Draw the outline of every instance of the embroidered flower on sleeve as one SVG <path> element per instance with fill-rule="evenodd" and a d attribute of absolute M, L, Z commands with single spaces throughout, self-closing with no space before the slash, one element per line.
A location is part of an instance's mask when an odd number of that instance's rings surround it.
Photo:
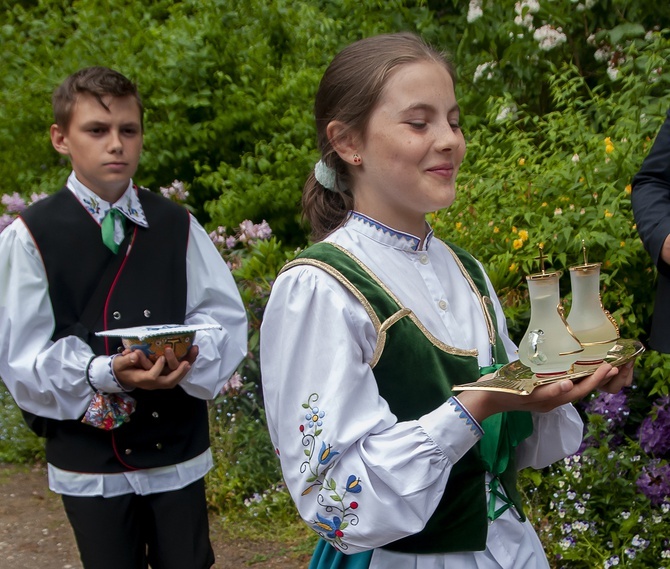
<path fill-rule="evenodd" d="M 345 483 L 326 476 L 335 458 L 341 453 L 323 438 L 322 420 L 326 415 L 325 411 L 314 405 L 320 396 L 313 392 L 302 406 L 307 412 L 303 418 L 308 424 L 301 423 L 299 427 L 306 459 L 301 463 L 300 471 L 307 475 L 305 488 L 302 492 L 303 497 L 315 490 L 317 494 L 316 501 L 322 511 L 316 513 L 316 520 L 312 520 L 312 527 L 319 535 L 344 552 L 349 546 L 341 540 L 345 537 L 345 529 L 349 526 L 358 524 L 359 516 L 353 511 L 359 509 L 359 503 L 349 499 L 348 495 L 361 493 L 363 488 L 359 477 L 353 474 L 349 475 Z"/>
<path fill-rule="evenodd" d="M 308 420 L 308 424 L 310 428 L 313 428 L 315 425 L 320 427 L 323 423 L 322 419 L 325 415 L 325 412 L 321 410 L 317 407 L 310 408 L 310 412 L 305 415 L 305 419 Z"/>

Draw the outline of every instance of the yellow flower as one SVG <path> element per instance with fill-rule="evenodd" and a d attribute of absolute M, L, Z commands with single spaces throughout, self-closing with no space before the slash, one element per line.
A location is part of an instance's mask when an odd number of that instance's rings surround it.
<path fill-rule="evenodd" d="M 620 247 L 625 247 L 625 241 L 621 241 L 620 243 Z"/>
<path fill-rule="evenodd" d="M 611 218 L 613 215 L 613 213 L 606 209 L 605 212 L 605 217 L 607 218 Z"/>
<path fill-rule="evenodd" d="M 548 203 L 547 202 L 543 202 L 541 205 L 541 207 L 547 207 Z"/>
<path fill-rule="evenodd" d="M 527 241 L 529 236 L 527 231 L 525 230 L 521 230 L 518 232 L 519 238 L 523 241 Z"/>
<path fill-rule="evenodd" d="M 513 233 L 517 233 L 518 230 L 517 229 L 515 225 L 514 227 L 513 225 L 512 230 Z"/>
<path fill-rule="evenodd" d="M 605 144 L 607 145 L 611 145 L 612 143 L 611 144 L 611 139 L 610 137 L 606 137 L 604 140 Z"/>
<path fill-rule="evenodd" d="M 515 273 L 516 272 L 517 272 L 518 267 L 517 263 L 513 262 L 509 267 L 509 272 Z"/>
<path fill-rule="evenodd" d="M 462 226 L 462 222 L 456 222 L 455 226 L 457 230 L 460 230 Z"/>
<path fill-rule="evenodd" d="M 493 228 L 493 233 L 496 234 L 500 232 L 498 231 L 500 231 L 498 227 L 497 226 Z"/>
<path fill-rule="evenodd" d="M 627 184 L 625 188 L 625 192 L 628 194 L 631 194 L 632 190 L 632 188 L 631 184 Z"/>
<path fill-rule="evenodd" d="M 611 144 L 607 144 L 605 150 L 607 154 L 608 152 L 608 154 L 614 151 L 614 146 Z"/>
<path fill-rule="evenodd" d="M 584 177 L 580 177 L 579 180 L 580 183 L 582 183 L 586 180 L 585 179 Z"/>
<path fill-rule="evenodd" d="M 523 166 L 525 163 L 525 158 L 520 158 L 518 161 L 519 166 Z"/>
<path fill-rule="evenodd" d="M 515 239 L 513 242 L 513 248 L 515 249 L 519 249 L 523 246 L 524 242 L 522 239 Z"/>

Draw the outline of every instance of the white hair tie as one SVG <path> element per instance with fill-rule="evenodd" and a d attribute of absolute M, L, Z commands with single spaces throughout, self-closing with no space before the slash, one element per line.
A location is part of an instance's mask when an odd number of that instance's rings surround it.
<path fill-rule="evenodd" d="M 321 159 L 315 164 L 314 171 L 316 181 L 325 188 L 332 191 L 337 191 L 335 188 L 335 184 L 336 174 L 334 168 L 327 166 Z"/>

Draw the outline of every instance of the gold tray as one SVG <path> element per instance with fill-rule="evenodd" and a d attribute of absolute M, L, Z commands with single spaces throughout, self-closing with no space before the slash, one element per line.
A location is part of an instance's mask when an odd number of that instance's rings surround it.
<path fill-rule="evenodd" d="M 452 391 L 480 390 L 495 391 L 523 395 L 529 395 L 536 387 L 567 379 L 574 381 L 592 374 L 603 362 L 596 364 L 576 364 L 568 371 L 562 374 L 545 377 L 536 375 L 526 366 L 518 360 L 505 365 L 495 372 L 493 378 L 476 382 L 452 386 Z M 629 339 L 618 339 L 615 345 L 609 350 L 604 359 L 604 363 L 608 363 L 614 367 L 618 367 L 632 360 L 645 350 L 641 342 Z"/>

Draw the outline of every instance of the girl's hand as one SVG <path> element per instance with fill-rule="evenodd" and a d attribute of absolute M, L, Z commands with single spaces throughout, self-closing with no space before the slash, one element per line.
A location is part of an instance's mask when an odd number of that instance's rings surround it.
<path fill-rule="evenodd" d="M 614 393 L 632 382 L 632 365 L 622 366 L 621 370 L 608 364 L 602 364 L 593 374 L 580 380 L 575 383 L 567 379 L 535 388 L 530 395 L 519 395 L 488 391 L 464 391 L 457 395 L 458 400 L 464 405 L 477 421 L 481 421 L 487 417 L 496 413 L 515 410 L 539 412 L 548 412 L 562 405 L 580 400 L 598 388 Z"/>

